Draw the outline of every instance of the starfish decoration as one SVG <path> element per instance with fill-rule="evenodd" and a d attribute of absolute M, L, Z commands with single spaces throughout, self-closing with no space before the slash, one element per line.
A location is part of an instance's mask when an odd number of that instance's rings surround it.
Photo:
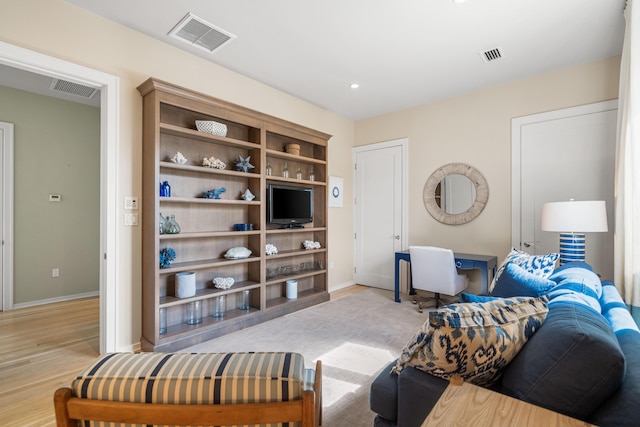
<path fill-rule="evenodd" d="M 248 169 L 251 169 L 255 167 L 249 162 L 251 156 L 246 156 L 248 157 L 244 158 L 240 155 L 239 154 L 239 159 L 237 163 L 236 162 L 236 167 L 238 171 L 248 172 Z"/>

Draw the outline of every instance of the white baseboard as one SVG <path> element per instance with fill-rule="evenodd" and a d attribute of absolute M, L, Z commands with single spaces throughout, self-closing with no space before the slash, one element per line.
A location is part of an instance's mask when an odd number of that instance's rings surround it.
<path fill-rule="evenodd" d="M 15 304 L 12 305 L 11 309 L 16 309 L 36 306 L 53 303 L 85 298 L 92 297 L 99 297 L 100 295 L 99 291 L 85 293 L 52 298 Z"/>
<path fill-rule="evenodd" d="M 328 292 L 332 292 L 340 290 L 356 284 L 354 281 L 350 281 L 348 282 L 347 282 L 333 286 L 328 290 Z"/>

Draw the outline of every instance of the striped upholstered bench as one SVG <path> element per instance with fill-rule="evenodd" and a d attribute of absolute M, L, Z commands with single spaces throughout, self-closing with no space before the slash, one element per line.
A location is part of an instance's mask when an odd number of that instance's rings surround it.
<path fill-rule="evenodd" d="M 317 361 L 315 370 L 305 369 L 303 356 L 296 353 L 252 352 L 248 353 L 113 353 L 102 356 L 76 377 L 70 388 L 58 389 L 54 397 L 57 423 L 61 426 L 78 426 L 78 420 L 92 421 L 88 425 L 109 425 L 102 422 L 150 425 L 230 426 L 235 425 L 295 426 L 311 427 L 321 425 L 321 362 Z"/>

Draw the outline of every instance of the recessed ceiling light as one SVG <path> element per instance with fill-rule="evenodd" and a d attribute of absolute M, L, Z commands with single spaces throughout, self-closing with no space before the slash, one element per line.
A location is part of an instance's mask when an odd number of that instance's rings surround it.
<path fill-rule="evenodd" d="M 352 83 L 351 85 L 350 83 L 350 87 L 351 89 L 355 89 L 359 88 L 359 84 L 357 83 Z"/>
<path fill-rule="evenodd" d="M 466 2 L 466 0 L 452 0 L 454 4 L 461 4 Z"/>

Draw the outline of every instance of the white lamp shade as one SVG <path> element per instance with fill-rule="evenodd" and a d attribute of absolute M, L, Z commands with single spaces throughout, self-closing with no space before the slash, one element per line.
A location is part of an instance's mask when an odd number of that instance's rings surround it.
<path fill-rule="evenodd" d="M 608 230 L 605 201 L 565 201 L 561 202 L 553 202 L 545 203 L 542 208 L 541 221 L 541 227 L 542 231 L 583 233 L 590 232 L 607 232 Z"/>

